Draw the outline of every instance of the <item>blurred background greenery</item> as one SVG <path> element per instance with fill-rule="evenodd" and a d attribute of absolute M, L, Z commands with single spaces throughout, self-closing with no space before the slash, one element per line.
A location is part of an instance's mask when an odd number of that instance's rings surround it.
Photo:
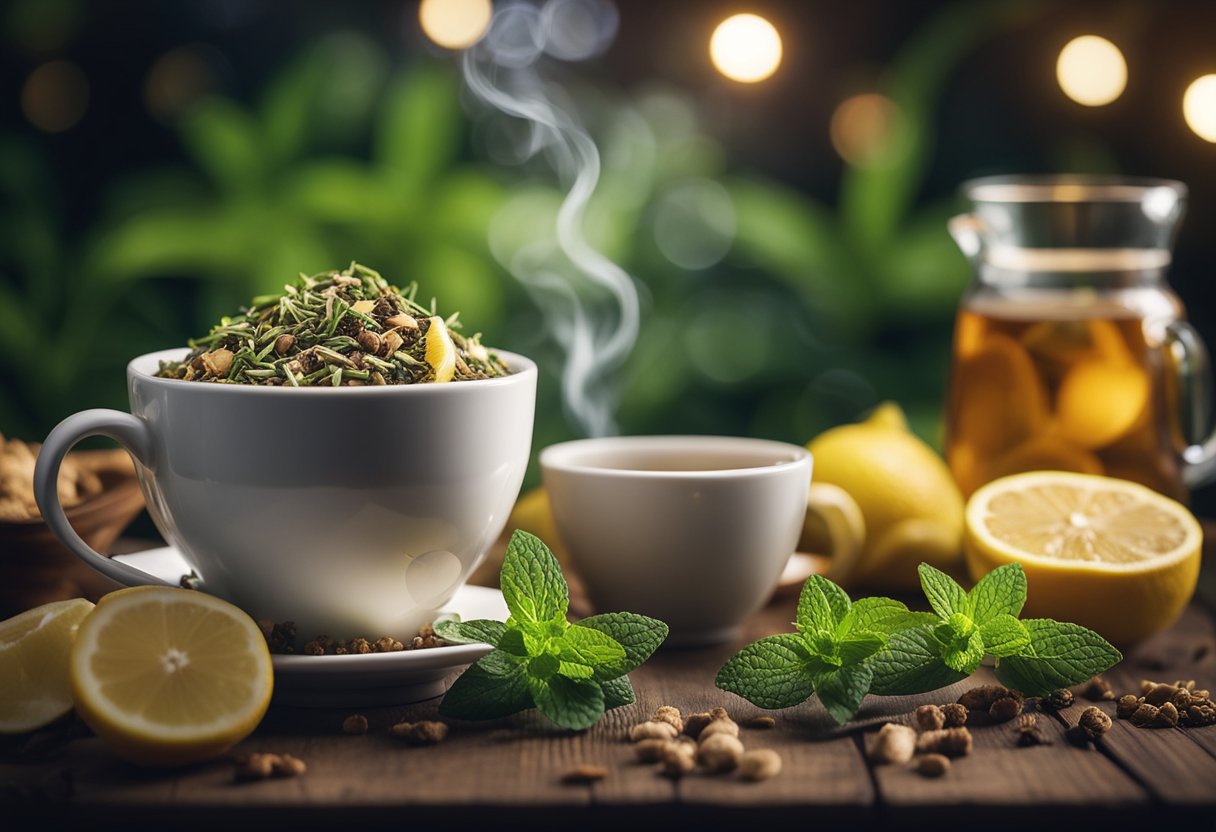
<path fill-rule="evenodd" d="M 953 318 L 969 269 L 945 231 L 960 180 L 987 172 L 1064 170 L 1172 176 L 1190 182 L 1194 194 L 1172 279 L 1201 330 L 1216 343 L 1208 273 L 1216 250 L 1206 228 L 1216 215 L 1216 151 L 1181 122 L 1181 89 L 1212 66 L 1209 45 L 1216 18 L 1206 3 L 888 2 L 752 2 L 598 2 L 589 5 L 613 31 L 586 61 L 546 59 L 545 75 L 589 129 L 603 158 L 603 176 L 586 216 L 589 241 L 633 276 L 643 297 L 640 338 L 616 379 L 620 431 L 746 434 L 802 442 L 887 398 L 901 402 L 921 436 L 938 443 Z M 535 158 L 523 159 L 511 121 L 480 109 L 462 89 L 457 58 L 424 37 L 414 2 L 294 3 L 288 8 L 262 0 L 100 2 L 15 0 L 2 11 L 6 100 L 0 139 L 0 433 L 36 439 L 75 409 L 126 406 L 122 368 L 133 355 L 181 344 L 256 294 L 273 290 L 295 275 L 362 261 L 401 285 L 412 280 L 494 345 L 534 356 L 544 368 L 534 449 L 580 433 L 560 407 L 561 351 L 536 304 L 507 268 L 514 252 L 552 231 L 564 184 Z M 1085 108 L 1067 100 L 1054 82 L 1054 56 L 1068 39 L 1088 31 L 1126 43 L 1133 71 L 1126 96 L 1108 108 Z M 704 49 L 717 22 L 744 9 L 771 18 L 786 41 L 784 62 L 772 80 L 740 85 L 715 74 Z"/>

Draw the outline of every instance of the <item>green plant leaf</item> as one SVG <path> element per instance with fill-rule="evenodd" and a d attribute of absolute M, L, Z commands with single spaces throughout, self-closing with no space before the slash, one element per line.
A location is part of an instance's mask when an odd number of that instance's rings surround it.
<path fill-rule="evenodd" d="M 841 640 L 838 646 L 839 656 L 844 666 L 861 663 L 884 648 L 886 644 L 886 638 L 881 634 L 869 632 L 867 633 L 854 633 Z"/>
<path fill-rule="evenodd" d="M 1011 563 L 996 568 L 983 577 L 968 594 L 971 618 L 980 626 L 1002 615 L 1017 617 L 1021 612 L 1027 597 L 1027 586 L 1025 573 L 1021 564 Z"/>
<path fill-rule="evenodd" d="M 1016 618 L 1009 614 L 1001 614 L 991 618 L 978 629 L 982 638 L 985 652 L 997 657 L 1008 657 L 1020 653 L 1030 642 L 1029 630 Z"/>
<path fill-rule="evenodd" d="M 417 67 L 393 80 L 384 95 L 384 109 L 375 135 L 373 157 L 394 174 L 409 196 L 420 196 L 425 186 L 452 163 L 461 144 L 459 134 L 462 128 L 458 91 L 453 73 L 442 66 L 431 65 Z"/>
<path fill-rule="evenodd" d="M 763 708 L 774 709 L 790 707 L 806 700 L 814 691 L 814 671 L 820 666 L 812 666 L 803 641 L 797 634 L 781 634 L 761 639 L 746 646 L 726 662 L 717 674 L 715 683 L 718 688 L 734 693 Z"/>
<path fill-rule="evenodd" d="M 926 613 L 916 613 L 909 611 L 905 604 L 890 598 L 876 597 L 866 597 L 855 601 L 837 629 L 837 636 L 842 638 L 853 632 L 873 632 L 885 635 L 921 623 L 936 622 L 936 617 Z"/>
<path fill-rule="evenodd" d="M 1008 687 L 1017 689 L 1030 696 L 1045 695 L 1055 689 L 1078 684 L 1107 670 L 1122 659 L 1122 654 L 1098 634 L 1080 625 L 1048 619 L 1031 619 L 1021 622 L 1029 633 L 1030 641 L 1019 654 L 1000 659 L 996 669 L 997 678 Z"/>
<path fill-rule="evenodd" d="M 798 628 L 804 633 L 812 633 L 818 630 L 834 633 L 849 611 L 851 603 L 846 593 L 836 584 L 820 575 L 812 575 L 805 582 L 800 594 L 796 616 Z"/>
<path fill-rule="evenodd" d="M 600 684 L 591 680 L 574 680 L 558 674 L 544 681 L 529 676 L 529 686 L 538 710 L 560 727 L 572 730 L 581 730 L 592 727 L 605 713 L 605 696 Z"/>
<path fill-rule="evenodd" d="M 514 624 L 508 624 L 504 632 L 499 639 L 496 646 L 503 651 L 519 657 L 526 657 L 532 654 L 528 646 L 526 634 Z"/>
<path fill-rule="evenodd" d="M 966 678 L 967 674 L 958 672 L 945 665 L 941 658 L 943 647 L 934 634 L 932 625 L 923 624 L 892 634 L 888 639 L 887 646 L 868 661 L 874 673 L 871 691 L 883 695 L 922 693 L 944 687 Z"/>
<path fill-rule="evenodd" d="M 867 664 L 856 664 L 820 674 L 815 681 L 816 692 L 821 702 L 838 725 L 847 722 L 856 714 L 865 695 L 870 689 L 873 675 L 871 667 Z"/>
<path fill-rule="evenodd" d="M 187 112 L 181 121 L 180 138 L 188 153 L 220 189 L 231 192 L 245 192 L 256 187 L 263 180 L 264 168 L 260 135 L 256 122 L 247 112 L 228 99 L 214 96 L 200 101 Z"/>
<path fill-rule="evenodd" d="M 569 601 L 568 588 L 558 562 L 546 545 L 538 538 L 518 528 L 511 537 L 501 570 L 500 583 L 506 604 L 514 618 L 525 628 L 538 629 L 551 622 L 558 621 L 565 622 Z"/>
<path fill-rule="evenodd" d="M 609 710 L 634 703 L 636 699 L 634 688 L 627 676 L 622 676 L 612 679 L 599 681 L 603 693 L 605 710 Z"/>
<path fill-rule="evenodd" d="M 933 610 L 943 619 L 947 619 L 954 613 L 970 614 L 966 592 L 955 580 L 945 573 L 925 563 L 920 563 L 918 570 L 923 591 Z"/>
<path fill-rule="evenodd" d="M 962 674 L 969 675 L 975 671 L 983 660 L 984 654 L 984 642 L 978 629 L 972 628 L 968 634 L 958 636 L 942 650 L 941 657 L 943 663 L 949 668 Z"/>
<path fill-rule="evenodd" d="M 446 641 L 457 644 L 484 643 L 493 646 L 498 646 L 500 640 L 505 633 L 507 628 L 505 623 L 499 621 L 484 619 L 480 619 L 463 622 L 449 619 L 436 622 L 434 626 L 435 634 Z"/>
<path fill-rule="evenodd" d="M 554 640 L 559 649 L 558 657 L 562 661 L 587 666 L 594 673 L 602 666 L 608 665 L 614 667 L 624 663 L 626 656 L 624 648 L 613 638 L 597 630 L 574 624 L 568 628 L 563 636 Z M 612 678 L 618 674 L 601 678 Z"/>
<path fill-rule="evenodd" d="M 484 657 L 458 677 L 446 693 L 439 707 L 439 713 L 445 717 L 473 720 L 486 720 L 500 718 L 534 706 L 526 674 L 521 664 L 515 665 L 515 672 L 507 676 L 489 673 L 481 664 L 489 657 Z"/>
<path fill-rule="evenodd" d="M 528 675 L 537 680 L 544 681 L 549 679 L 560 672 L 562 661 L 547 651 L 528 659 L 525 665 Z"/>
<path fill-rule="evenodd" d="M 509 677 L 518 672 L 524 665 L 526 657 L 517 656 L 495 648 L 476 662 L 480 668 L 492 676 Z"/>
<path fill-rule="evenodd" d="M 597 669 L 600 679 L 609 679 L 629 672 L 646 661 L 667 637 L 668 627 L 664 622 L 635 613 L 620 612 L 595 615 L 578 621 L 574 626 L 596 630 L 610 637 L 624 649 L 625 657 L 613 665 L 606 665 Z"/>

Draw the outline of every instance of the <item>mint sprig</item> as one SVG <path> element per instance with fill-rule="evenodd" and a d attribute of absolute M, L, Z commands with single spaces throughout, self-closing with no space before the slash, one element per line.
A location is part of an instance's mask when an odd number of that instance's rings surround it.
<path fill-rule="evenodd" d="M 569 592 L 558 562 L 543 542 L 534 536 L 517 529 L 510 540 L 501 571 L 500 584 L 510 615 L 506 623 L 489 620 L 436 622 L 436 635 L 453 643 L 488 643 L 495 648 L 459 676 L 443 699 L 439 711 L 444 716 L 473 720 L 496 719 L 534 707 L 562 728 L 580 730 L 595 725 L 607 710 L 635 702 L 634 692 L 626 674 L 645 662 L 666 637 L 669 629 L 663 622 L 634 613 L 612 613 L 594 616 L 575 623 L 568 622 Z"/>
<path fill-rule="evenodd" d="M 1122 655 L 1096 633 L 1078 625 L 1046 619 L 1018 620 L 1028 592 L 1023 568 L 1015 562 L 992 570 L 969 593 L 948 575 L 924 563 L 919 566 L 922 589 L 933 613 L 910 612 L 901 602 L 886 598 L 864 598 L 852 603 L 842 588 L 820 576 L 809 577 L 799 598 L 794 633 L 771 636 L 748 645 L 726 662 L 717 675 L 716 686 L 740 695 L 760 707 L 774 709 L 795 706 L 815 694 L 838 724 L 853 718 L 866 694 L 897 695 L 921 693 L 945 687 L 969 677 L 989 655 L 996 659 L 996 674 L 1003 684 L 1029 695 L 1043 695 L 1057 688 L 1078 684 L 1120 662 Z"/>

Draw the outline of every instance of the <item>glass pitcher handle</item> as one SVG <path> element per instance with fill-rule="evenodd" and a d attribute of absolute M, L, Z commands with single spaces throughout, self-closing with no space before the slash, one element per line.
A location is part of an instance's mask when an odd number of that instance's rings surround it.
<path fill-rule="evenodd" d="M 1174 440 L 1181 453 L 1184 479 L 1189 488 L 1196 488 L 1216 478 L 1216 429 L 1212 425 L 1213 377 L 1209 352 L 1195 328 L 1185 321 L 1169 321 L 1164 328 L 1163 347 L 1176 372 L 1172 392 Z"/>

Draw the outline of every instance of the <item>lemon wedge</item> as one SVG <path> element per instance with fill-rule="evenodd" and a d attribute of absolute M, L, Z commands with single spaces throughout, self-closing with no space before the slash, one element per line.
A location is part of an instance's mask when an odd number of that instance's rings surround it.
<path fill-rule="evenodd" d="M 426 333 L 425 360 L 434 369 L 434 382 L 450 382 L 454 376 L 457 354 L 456 348 L 443 319 L 438 316 L 432 316 L 429 320 L 430 324 Z"/>
<path fill-rule="evenodd" d="M 1132 644 L 1166 627 L 1182 612 L 1196 588 L 1201 557 L 1202 529 L 1186 507 L 1138 484 L 1108 477 L 1053 471 L 1038 471 L 998 479 L 977 490 L 967 503 L 965 545 L 969 571 L 976 580 L 998 566 L 1012 562 L 1021 563 L 1027 575 L 1028 599 L 1022 615 L 1067 620 L 1093 629 L 1115 644 Z"/>
<path fill-rule="evenodd" d="M 95 607 L 84 598 L 49 603 L 27 611 L 0 623 L 0 733 L 7 734 L 28 732 L 44 726 L 67 714 L 73 708 L 68 672 L 68 656 L 79 624 Z"/>
<path fill-rule="evenodd" d="M 272 665 L 265 639 L 252 619 L 230 603 L 197 591 L 162 587 L 141 587 L 114 592 L 104 597 L 80 628 L 70 655 L 71 686 L 78 714 L 121 758 L 144 765 L 165 766 L 186 764 L 214 758 L 253 731 L 268 708 L 272 689 Z"/>

